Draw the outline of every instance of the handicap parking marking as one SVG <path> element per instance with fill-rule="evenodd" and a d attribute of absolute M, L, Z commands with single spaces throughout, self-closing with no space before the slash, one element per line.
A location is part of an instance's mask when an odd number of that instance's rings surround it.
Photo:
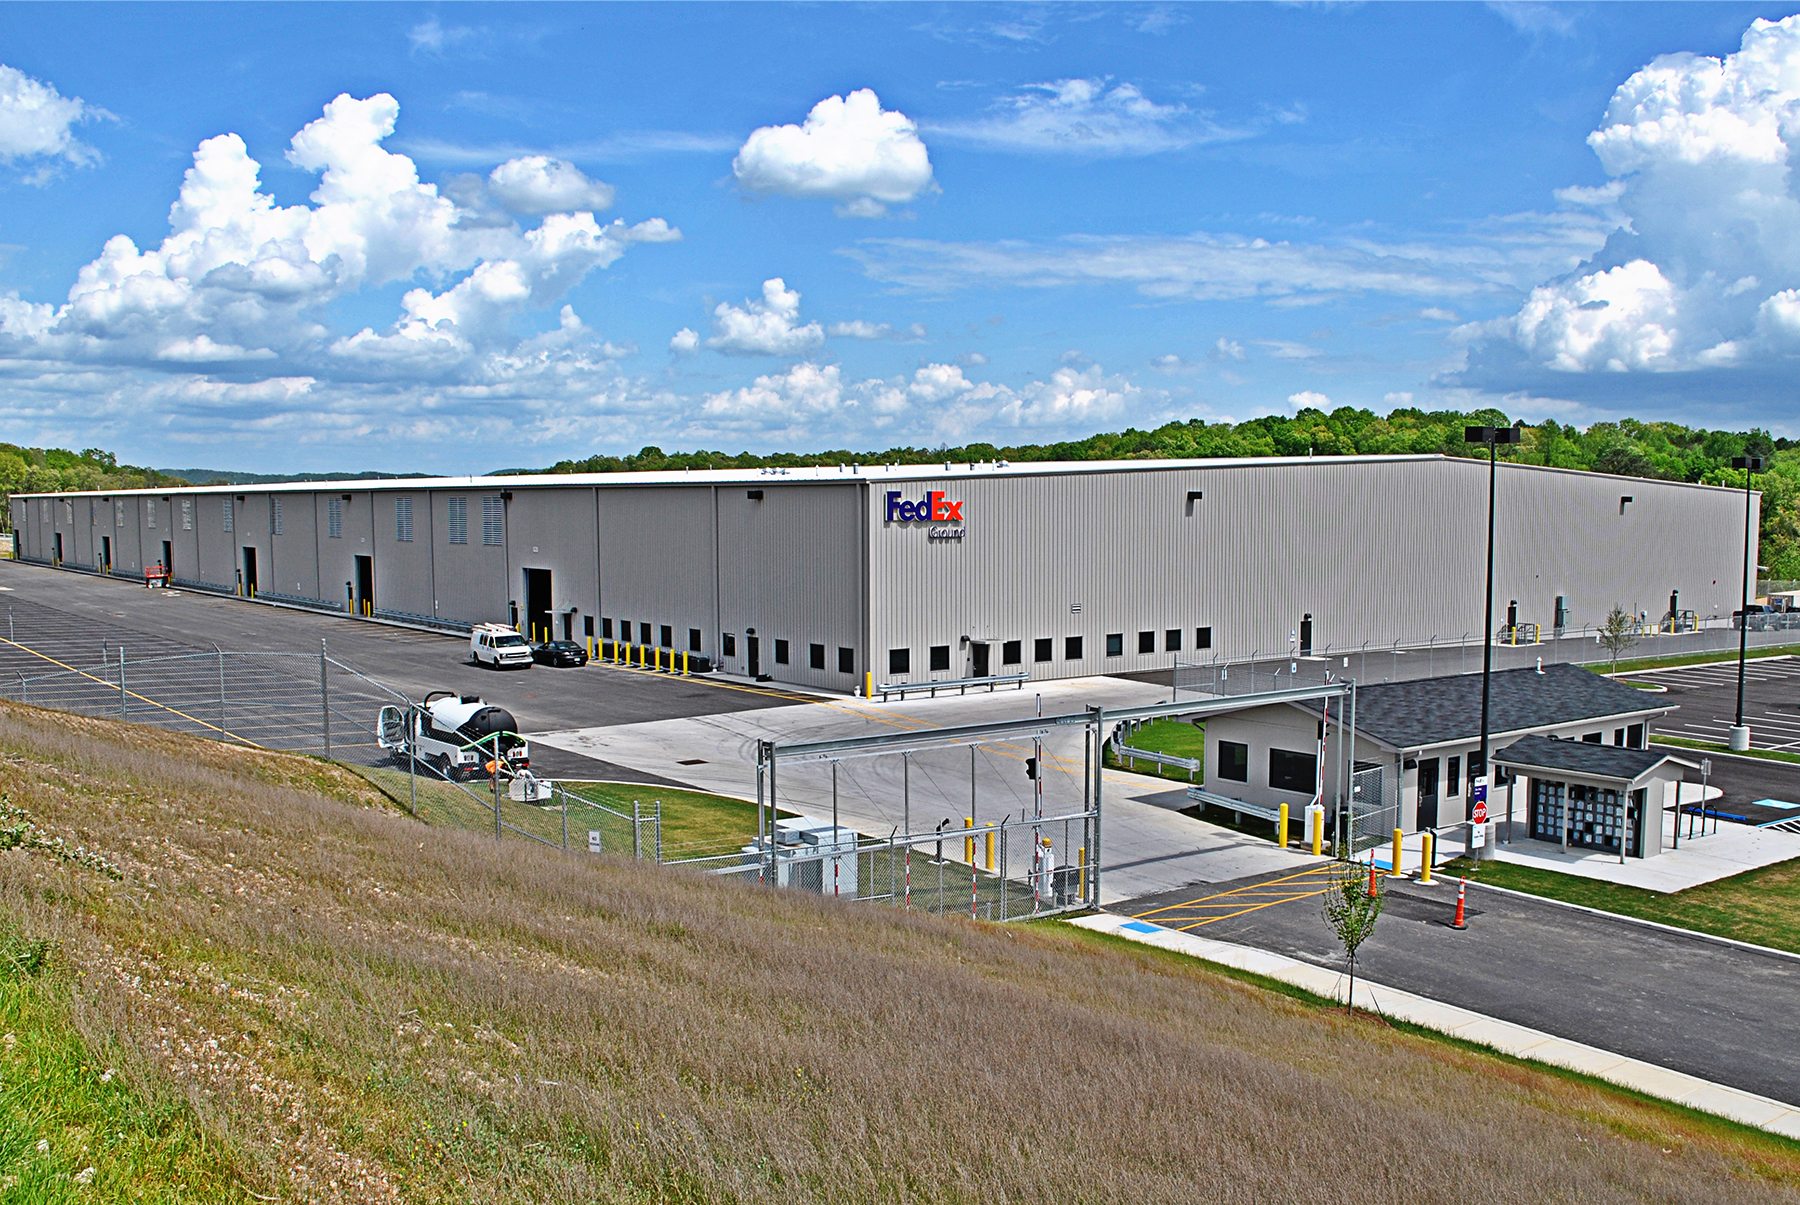
<path fill-rule="evenodd" d="M 1753 801 L 1750 806 L 1757 806 L 1786 811 L 1800 810 L 1800 804 L 1764 798 Z"/>
<path fill-rule="evenodd" d="M 1167 931 L 1161 926 L 1133 919 L 1118 926 L 1123 930 L 1144 934 L 1152 934 Z"/>

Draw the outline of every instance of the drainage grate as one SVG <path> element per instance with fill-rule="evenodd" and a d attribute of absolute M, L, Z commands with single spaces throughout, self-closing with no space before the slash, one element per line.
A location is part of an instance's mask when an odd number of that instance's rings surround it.
<path fill-rule="evenodd" d="M 706 764 L 706 759 L 699 759 L 686 759 L 678 760 L 676 764 L 684 766 L 688 766 Z"/>

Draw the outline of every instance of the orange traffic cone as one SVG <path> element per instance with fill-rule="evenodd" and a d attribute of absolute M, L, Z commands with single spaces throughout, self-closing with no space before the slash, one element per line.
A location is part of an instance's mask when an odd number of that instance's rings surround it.
<path fill-rule="evenodd" d="M 1369 869 L 1369 877 L 1367 893 L 1371 898 L 1379 895 L 1379 890 L 1376 863 L 1374 854 L 1371 850 Z"/>
<path fill-rule="evenodd" d="M 1457 930 L 1463 930 L 1467 928 L 1466 915 L 1466 879 L 1460 880 L 1455 915 L 1451 927 Z"/>

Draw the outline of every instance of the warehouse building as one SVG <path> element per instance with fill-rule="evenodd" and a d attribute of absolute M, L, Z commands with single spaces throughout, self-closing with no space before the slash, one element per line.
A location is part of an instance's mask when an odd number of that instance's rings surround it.
<path fill-rule="evenodd" d="M 848 693 L 873 684 L 1024 674 L 1036 679 L 1166 669 L 1174 658 L 1200 661 L 1480 638 L 1489 466 L 1436 456 L 936 465 L 306 483 L 16 496 L 10 501 L 22 559 L 137 579 L 160 563 L 179 586 L 386 620 L 454 628 L 500 619 L 535 633 L 706 654 L 724 671 Z M 1504 464 L 1498 470 L 1496 606 L 1526 632 L 1598 624 L 1615 602 L 1650 618 L 1728 615 L 1743 595 L 1744 494 L 1718 488 Z"/>

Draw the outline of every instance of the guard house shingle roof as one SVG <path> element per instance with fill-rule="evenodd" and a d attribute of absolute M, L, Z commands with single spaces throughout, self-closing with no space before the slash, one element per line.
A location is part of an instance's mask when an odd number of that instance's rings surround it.
<path fill-rule="evenodd" d="M 1527 668 L 1492 673 L 1489 733 L 1502 735 L 1592 720 L 1674 710 L 1673 705 L 1657 702 L 1653 696 L 1575 666 L 1554 664 L 1539 671 Z M 1470 675 L 1358 686 L 1354 719 L 1359 733 L 1395 749 L 1419 748 L 1479 738 L 1482 676 Z M 1299 704 L 1317 714 L 1318 702 Z"/>
<path fill-rule="evenodd" d="M 1494 755 L 1496 764 L 1532 769 L 1551 770 L 1630 783 L 1667 760 L 1690 765 L 1666 751 L 1628 748 L 1534 735 L 1522 738 Z"/>

